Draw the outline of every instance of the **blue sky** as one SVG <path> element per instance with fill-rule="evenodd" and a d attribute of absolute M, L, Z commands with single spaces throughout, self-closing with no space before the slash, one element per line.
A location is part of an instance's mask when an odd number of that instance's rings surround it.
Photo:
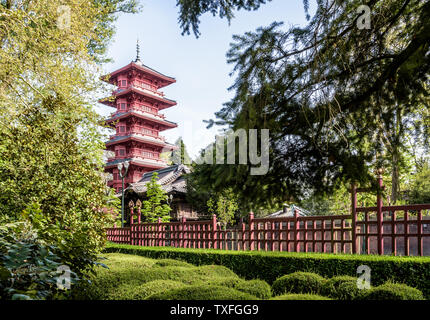
<path fill-rule="evenodd" d="M 167 130 L 161 133 L 172 143 L 181 135 L 191 156 L 195 157 L 199 151 L 213 141 L 218 128 L 207 129 L 202 120 L 214 118 L 214 113 L 220 109 L 224 103 L 232 99 L 233 93 L 227 90 L 235 79 L 229 75 L 234 67 L 226 62 L 226 53 L 232 40 L 232 35 L 252 31 L 261 26 L 266 26 L 275 21 L 283 21 L 287 25 L 304 25 L 306 21 L 302 0 L 274 0 L 263 6 L 256 12 L 239 11 L 229 25 L 226 20 L 207 14 L 202 17 L 200 28 L 201 35 L 197 40 L 194 35 L 181 35 L 181 30 L 177 21 L 178 11 L 175 0 L 141 0 L 143 7 L 142 12 L 134 15 L 121 15 L 117 22 L 117 31 L 112 44 L 110 45 L 108 54 L 115 62 L 103 66 L 106 73 L 118 69 L 136 58 L 136 39 L 139 38 L 143 63 L 169 76 L 176 78 L 176 83 L 162 89 L 167 97 L 177 101 L 177 105 L 163 112 L 169 120 L 178 123 L 178 128 Z M 112 112 L 111 108 L 100 105 L 96 108 L 104 117 Z M 311 3 L 311 12 L 315 9 Z"/>

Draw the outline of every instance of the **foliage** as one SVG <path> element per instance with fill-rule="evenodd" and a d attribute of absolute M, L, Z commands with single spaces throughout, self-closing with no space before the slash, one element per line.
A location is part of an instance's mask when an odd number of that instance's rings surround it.
<path fill-rule="evenodd" d="M 40 230 L 35 229 L 35 224 L 26 219 L 22 221 L 8 224 L 0 226 L 0 298 L 16 300 L 43 299 L 53 298 L 62 294 L 56 283 L 63 278 L 59 278 L 63 273 L 59 267 L 63 265 L 63 260 L 55 253 L 59 251 L 57 247 L 48 244 L 39 237 Z M 78 280 L 75 273 L 70 272 L 69 277 L 69 284 L 72 285 Z"/>
<path fill-rule="evenodd" d="M 252 295 L 261 299 L 269 299 L 272 295 L 271 289 L 270 285 L 266 282 L 262 280 L 249 280 L 247 281 L 239 281 L 233 288 L 239 291 L 248 293 Z"/>
<path fill-rule="evenodd" d="M 213 264 L 225 266 L 246 279 L 261 279 L 271 283 L 281 276 L 299 271 L 316 273 L 326 278 L 341 275 L 357 276 L 357 268 L 361 265 L 368 265 L 372 271 L 372 285 L 377 286 L 389 280 L 403 283 L 421 290 L 426 297 L 430 297 L 430 288 L 428 280 L 430 276 L 430 257 L 407 257 L 337 254 L 302 253 L 284 252 L 232 251 L 203 249 L 189 249 L 154 247 L 139 247 L 128 245 L 108 244 L 106 252 L 117 252 L 133 254 L 151 258 L 162 258 L 179 259 L 196 265 Z"/>
<path fill-rule="evenodd" d="M 191 158 L 190 157 L 187 151 L 185 144 L 182 139 L 182 137 L 180 137 L 176 140 L 175 144 L 178 148 L 177 150 L 173 150 L 171 154 L 171 160 L 173 164 L 183 164 L 188 165 L 192 164 Z"/>
<path fill-rule="evenodd" d="M 234 16 L 233 11 L 242 9 L 250 11 L 251 10 L 257 10 L 261 4 L 265 4 L 267 0 L 250 0 L 246 1 L 238 0 L 229 1 L 223 0 L 219 1 L 211 0 L 178 0 L 176 5 L 180 7 L 180 16 L 178 20 L 183 31 L 182 34 L 190 34 L 191 27 L 196 38 L 200 35 L 198 28 L 200 22 L 199 17 L 205 13 L 209 12 L 214 16 L 218 14 L 220 18 L 227 18 L 229 22 Z"/>
<path fill-rule="evenodd" d="M 193 285 L 197 286 L 202 285 L 218 285 L 227 281 L 231 283 L 238 283 L 244 281 L 230 270 L 223 266 L 207 265 L 198 267 L 188 264 L 182 264 L 180 260 L 175 264 L 172 259 L 167 260 L 163 259 L 157 260 L 132 255 L 116 254 L 106 254 L 106 265 L 110 268 L 97 268 L 97 272 L 91 278 L 91 283 L 83 281 L 72 287 L 73 299 L 142 299 L 152 294 L 168 290 L 168 288 L 178 288 Z M 254 283 L 247 285 L 243 285 L 242 291 L 258 291 L 260 287 L 261 296 L 264 294 L 264 283 Z M 163 291 L 163 283 L 167 284 Z M 168 265 L 164 264 L 169 261 Z"/>
<path fill-rule="evenodd" d="M 326 280 L 322 277 L 317 274 L 313 273 L 305 272 L 296 272 L 294 273 L 285 275 L 275 280 L 275 281 L 272 285 L 272 290 L 275 295 L 279 295 L 287 293 L 303 293 L 318 294 L 321 290 Z"/>
<path fill-rule="evenodd" d="M 91 277 L 91 283 L 86 282 L 82 282 L 73 288 L 73 297 L 76 299 L 110 299 L 119 297 L 118 289 L 122 287 L 125 292 L 129 292 L 128 288 L 136 287 L 148 282 L 159 280 L 169 280 L 178 281 L 187 285 L 196 285 L 205 283 L 216 279 L 233 278 L 239 278 L 232 271 L 222 266 L 207 265 L 198 267 L 188 265 L 178 266 L 162 266 L 158 265 L 156 260 L 148 259 L 136 256 L 112 254 L 108 254 L 106 263 L 110 269 L 98 268 L 96 274 Z"/>
<path fill-rule="evenodd" d="M 192 163 L 191 157 L 189 155 L 187 151 L 187 149 L 183 140 L 181 136 L 175 141 L 174 145 L 178 148 L 177 149 L 170 152 L 165 152 L 159 155 L 162 159 L 166 160 L 169 165 L 180 164 L 191 165 Z"/>
<path fill-rule="evenodd" d="M 92 266 L 105 242 L 105 228 L 110 221 L 115 209 L 102 178 L 103 164 L 102 155 L 103 137 L 99 132 L 99 117 L 92 107 L 100 88 L 98 77 L 100 63 L 106 61 L 106 49 L 114 31 L 114 24 L 119 12 L 136 12 L 137 6 L 135 0 L 96 0 L 92 1 L 74 0 L 61 1 L 55 0 L 0 1 L 0 190 L 0 220 L 4 223 L 22 220 L 20 213 L 30 206 L 27 217 L 41 242 L 55 249 L 54 254 L 80 276 Z"/>
<path fill-rule="evenodd" d="M 425 163 L 419 171 L 415 173 L 415 174 L 412 178 L 408 192 L 408 202 L 413 203 L 430 203 L 430 163 Z"/>
<path fill-rule="evenodd" d="M 415 288 L 405 285 L 406 284 L 392 283 L 388 282 L 381 285 L 377 287 L 371 289 L 364 295 L 363 299 L 370 300 L 424 300 L 423 293 L 419 290 Z"/>
<path fill-rule="evenodd" d="M 106 299 L 113 300 L 143 300 L 147 298 L 152 295 L 157 294 L 176 289 L 182 288 L 188 286 L 182 282 L 171 280 L 156 280 L 148 282 L 141 284 L 137 284 L 133 282 L 129 283 L 120 284 Z"/>
<path fill-rule="evenodd" d="M 219 193 L 218 193 L 210 198 L 207 203 L 209 213 L 217 215 L 217 220 L 221 223 L 224 229 L 230 224 L 234 224 L 234 218 L 236 213 L 237 215 L 239 208 L 237 198 L 231 189 L 227 189 Z"/>
<path fill-rule="evenodd" d="M 151 180 L 146 186 L 147 189 L 146 194 L 146 199 L 142 203 L 142 208 L 141 212 L 144 222 L 157 222 L 160 217 L 162 222 L 166 222 L 170 221 L 170 214 L 169 214 L 171 210 L 170 206 L 166 203 L 168 199 L 167 193 L 164 190 L 161 185 L 157 183 L 158 177 L 158 173 L 154 172 L 152 175 Z"/>
<path fill-rule="evenodd" d="M 365 293 L 366 289 L 359 289 L 357 285 L 357 278 L 349 276 L 338 276 L 330 278 L 326 281 L 322 288 L 321 293 L 326 296 L 339 300 L 354 300 L 359 298 Z"/>
<path fill-rule="evenodd" d="M 229 62 L 233 64 L 236 80 L 231 89 L 235 91 L 235 96 L 216 115 L 217 120 L 210 123 L 227 126 L 231 129 L 270 129 L 270 168 L 265 176 L 252 176 L 250 172 L 251 165 L 207 165 L 196 171 L 201 177 L 200 186 L 207 190 L 219 191 L 229 187 L 251 208 L 263 206 L 268 202 L 284 202 L 292 198 L 299 201 L 314 193 L 330 193 L 341 185 L 356 182 L 364 186 L 374 181 L 373 170 L 381 166 L 388 166 L 393 170 L 392 189 L 397 190 L 403 162 L 402 154 L 408 135 L 423 107 L 428 106 L 427 82 L 430 58 L 427 53 L 430 40 L 430 3 L 425 1 L 375 0 L 367 3 L 371 10 L 371 29 L 356 27 L 361 14 L 356 10 L 363 2 L 358 0 L 342 1 L 317 1 L 316 13 L 304 28 L 292 27 L 285 30 L 281 23 L 275 22 L 268 26 L 235 37 L 227 56 Z M 180 18 L 198 25 L 198 16 L 202 11 L 197 4 L 193 9 L 183 9 L 188 19 Z M 210 11 L 211 5 L 218 9 L 223 7 L 210 0 L 205 8 Z"/>
<path fill-rule="evenodd" d="M 162 267 L 171 266 L 189 267 L 193 267 L 193 265 L 183 261 L 171 259 L 160 259 L 153 265 L 156 266 Z"/>
<path fill-rule="evenodd" d="M 331 300 L 330 298 L 318 295 L 312 294 L 288 294 L 284 295 L 281 295 L 271 298 L 271 300 Z"/>
<path fill-rule="evenodd" d="M 147 300 L 258 300 L 255 296 L 236 290 L 232 288 L 215 286 L 205 285 L 194 285 L 172 290 L 153 295 L 147 298 Z"/>
<path fill-rule="evenodd" d="M 207 284 L 210 285 L 225 287 L 233 288 L 239 291 L 245 292 L 250 294 L 261 299 L 269 299 L 272 295 L 271 288 L 269 284 L 263 280 L 257 280 L 259 279 L 251 280 L 244 280 L 239 278 L 229 277 L 217 279 L 208 282 Z"/>

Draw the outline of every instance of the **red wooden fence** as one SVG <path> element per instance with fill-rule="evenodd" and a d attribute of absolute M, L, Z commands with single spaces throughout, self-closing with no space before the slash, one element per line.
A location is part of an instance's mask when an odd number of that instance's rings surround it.
<path fill-rule="evenodd" d="M 381 192 L 377 192 L 377 207 L 357 207 L 357 192 L 367 192 L 369 189 L 359 189 L 352 185 L 351 194 L 351 214 L 347 215 L 319 216 L 299 216 L 295 211 L 293 217 L 275 218 L 254 218 L 254 214 L 250 212 L 248 224 L 241 222 L 237 228 L 224 230 L 219 227 L 215 214 L 210 221 L 186 221 L 185 217 L 178 222 L 171 222 L 141 223 L 139 206 L 137 214 L 137 224 L 134 220 L 133 203 L 131 207 L 131 216 L 130 227 L 124 228 L 107 228 L 107 237 L 110 242 L 143 246 L 169 246 L 185 248 L 207 248 L 233 250 L 252 250 L 302 252 L 344 253 L 371 254 L 416 255 L 430 255 L 430 204 L 395 206 L 383 206 Z M 378 176 L 378 185 L 382 190 L 382 178 Z"/>
<path fill-rule="evenodd" d="M 144 246 L 168 246 L 186 248 L 207 248 L 233 250 L 258 250 L 271 251 L 376 254 L 415 255 L 430 255 L 430 216 L 423 217 L 422 212 L 430 209 L 430 204 L 424 205 L 398 206 L 382 206 L 380 213 L 377 207 L 356 208 L 356 218 L 352 215 L 320 216 L 298 216 L 296 212 L 294 217 L 282 218 L 257 218 L 251 213 L 247 224 L 241 223 L 238 228 L 224 230 L 218 226 L 215 215 L 210 221 L 186 221 L 184 217 L 180 222 L 133 223 L 128 228 L 107 228 L 107 237 L 111 242 Z M 396 215 L 400 211 L 403 217 Z M 378 219 L 379 214 L 383 217 Z"/>

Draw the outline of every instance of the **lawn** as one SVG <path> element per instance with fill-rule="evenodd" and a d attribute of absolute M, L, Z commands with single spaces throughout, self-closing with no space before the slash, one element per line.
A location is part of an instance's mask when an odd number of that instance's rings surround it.
<path fill-rule="evenodd" d="M 180 260 L 168 259 L 154 259 L 131 254 L 113 253 L 105 253 L 103 263 L 109 268 L 97 267 L 96 274 L 92 276 L 91 283 L 83 282 L 73 288 L 72 295 L 74 299 L 93 300 L 255 300 L 259 299 L 290 300 L 318 300 L 343 299 L 347 300 L 364 298 L 364 292 L 360 292 L 354 285 L 355 278 L 348 277 L 327 279 L 312 273 L 298 272 L 285 275 L 277 280 L 270 286 L 267 282 L 258 279 L 250 280 L 243 279 L 226 267 L 218 265 L 205 265 L 197 266 Z M 422 294 L 418 289 L 398 287 L 391 288 L 389 283 L 389 288 L 381 286 L 372 289 L 372 299 L 421 299 Z M 401 296 L 392 295 L 391 291 L 401 291 L 405 289 L 405 295 Z"/>

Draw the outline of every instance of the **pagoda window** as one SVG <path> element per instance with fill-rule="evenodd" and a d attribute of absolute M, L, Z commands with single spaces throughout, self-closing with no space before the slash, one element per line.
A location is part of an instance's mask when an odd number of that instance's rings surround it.
<path fill-rule="evenodd" d="M 122 80 L 121 82 L 121 86 L 124 87 L 126 87 L 127 83 L 127 80 Z"/>
<path fill-rule="evenodd" d="M 120 133 L 124 133 L 125 131 L 125 126 L 120 126 L 119 129 L 120 129 Z"/>
<path fill-rule="evenodd" d="M 125 154 L 125 149 L 119 149 L 119 154 L 120 156 L 124 156 Z"/>
<path fill-rule="evenodd" d="M 125 103 L 121 103 L 120 106 L 120 110 L 126 110 L 126 104 Z"/>

